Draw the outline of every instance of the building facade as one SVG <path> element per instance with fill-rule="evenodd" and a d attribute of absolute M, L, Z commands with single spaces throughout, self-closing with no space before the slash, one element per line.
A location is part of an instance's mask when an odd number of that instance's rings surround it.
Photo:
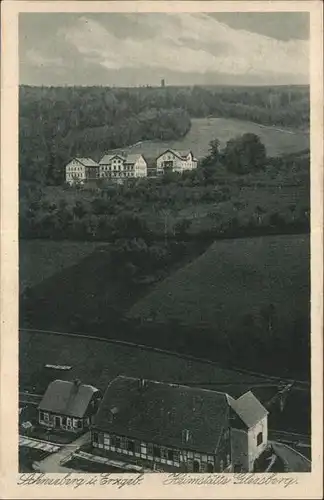
<path fill-rule="evenodd" d="M 113 154 L 109 155 L 105 155 L 99 162 L 99 178 L 106 178 L 116 180 L 132 178 L 147 177 L 147 163 L 142 154 L 130 154 L 126 155 L 122 154 Z"/>
<path fill-rule="evenodd" d="M 176 151 L 168 149 L 159 156 L 156 160 L 156 167 L 157 175 L 162 175 L 169 171 L 181 173 L 187 170 L 192 170 L 197 168 L 198 162 L 191 151 Z"/>
<path fill-rule="evenodd" d="M 253 470 L 254 461 L 261 455 L 267 445 L 267 411 L 255 397 L 249 395 L 235 400 L 227 394 L 209 390 L 137 379 L 121 376 L 110 382 L 91 427 L 91 438 L 94 452 L 130 462 L 139 466 L 154 470 L 188 472 L 231 472 L 235 464 L 237 470 L 244 471 Z M 244 407 L 248 406 L 250 413 L 255 416 L 253 422 L 247 420 Z"/>
<path fill-rule="evenodd" d="M 172 446 L 165 446 L 155 442 L 149 442 L 145 440 L 135 439 L 128 436 L 117 434 L 110 434 L 106 432 L 92 429 L 92 444 L 94 448 L 102 450 L 108 454 L 111 452 L 118 454 L 121 459 L 126 457 L 132 460 L 138 465 L 144 466 L 153 470 L 159 470 L 163 471 L 174 470 L 181 472 L 203 472 L 208 473 L 229 471 L 231 466 L 229 439 L 229 434 L 224 433 L 221 444 L 221 448 L 217 454 L 197 451 L 188 447 L 184 443 L 178 447 Z"/>
<path fill-rule="evenodd" d="M 77 380 L 71 381 L 56 380 L 50 383 L 46 391 L 38 408 L 38 423 L 42 426 L 49 429 L 63 430 L 78 433 L 83 431 L 89 429 L 93 416 L 97 412 L 101 398 L 101 394 L 99 390 L 93 386 L 82 384 Z"/>
<path fill-rule="evenodd" d="M 84 184 L 88 181 L 95 180 L 99 178 L 99 164 L 90 158 L 74 158 L 66 165 L 65 170 L 65 178 L 66 182 L 70 185 Z"/>

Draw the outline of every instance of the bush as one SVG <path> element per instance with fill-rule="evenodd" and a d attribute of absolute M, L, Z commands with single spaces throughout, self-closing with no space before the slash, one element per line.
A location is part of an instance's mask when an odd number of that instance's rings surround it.
<path fill-rule="evenodd" d="M 228 141 L 223 152 L 223 160 L 227 169 L 231 172 L 238 174 L 245 174 L 263 169 L 266 163 L 266 151 L 265 146 L 261 143 L 260 139 L 257 135 L 249 133 L 244 134 L 244 135 Z"/>

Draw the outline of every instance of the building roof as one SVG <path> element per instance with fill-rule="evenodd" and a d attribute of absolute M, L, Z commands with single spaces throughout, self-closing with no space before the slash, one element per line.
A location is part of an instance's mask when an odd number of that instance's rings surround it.
<path fill-rule="evenodd" d="M 82 384 L 76 381 L 70 381 L 56 380 L 50 383 L 46 391 L 38 408 L 40 410 L 56 413 L 62 415 L 73 417 L 83 417 L 87 409 L 93 394 L 98 391 L 96 388 L 90 385 Z"/>
<path fill-rule="evenodd" d="M 229 427 L 229 406 L 226 394 L 209 390 L 146 380 L 142 383 L 139 379 L 120 376 L 111 382 L 105 393 L 94 422 L 94 427 L 101 430 L 142 440 L 162 445 L 189 449 L 209 453 L 215 453 L 223 430 Z M 188 439 L 183 439 L 186 434 Z"/>
<path fill-rule="evenodd" d="M 104 164 L 104 165 L 110 163 L 110 162 L 113 158 L 118 157 L 124 160 L 125 158 L 125 156 L 121 154 L 117 153 L 113 153 L 115 154 L 108 154 L 104 155 L 102 159 L 99 161 L 99 165 Z"/>
<path fill-rule="evenodd" d="M 172 149 L 168 149 L 158 155 L 157 159 L 163 155 L 167 152 L 171 152 L 172 153 L 179 158 L 183 160 L 183 159 L 187 158 L 188 155 L 191 154 L 193 158 L 193 160 L 197 160 L 196 159 L 193 154 L 192 151 L 188 150 L 182 151 L 177 151 Z"/>
<path fill-rule="evenodd" d="M 233 398 L 229 401 L 231 406 L 247 427 L 250 428 L 257 424 L 261 420 L 269 413 L 266 409 L 254 395 L 251 391 L 250 391 L 240 396 L 237 400 L 233 400 Z"/>
<path fill-rule="evenodd" d="M 98 163 L 93 160 L 90 158 L 74 158 L 83 165 L 87 167 L 98 167 Z"/>
<path fill-rule="evenodd" d="M 108 154 L 103 157 L 100 161 L 99 164 L 101 165 L 105 165 L 110 163 L 113 158 L 117 157 L 123 160 L 127 163 L 133 164 L 142 156 L 143 156 L 141 153 L 133 154 L 116 153 L 114 154 Z"/>
<path fill-rule="evenodd" d="M 143 155 L 139 153 L 137 154 L 128 154 L 126 158 L 126 163 L 130 163 L 134 164 L 139 158 L 143 156 Z"/>
<path fill-rule="evenodd" d="M 192 152 L 189 150 L 182 151 L 184 150 L 180 151 L 175 152 L 180 156 L 184 158 L 188 158 L 186 157 Z"/>

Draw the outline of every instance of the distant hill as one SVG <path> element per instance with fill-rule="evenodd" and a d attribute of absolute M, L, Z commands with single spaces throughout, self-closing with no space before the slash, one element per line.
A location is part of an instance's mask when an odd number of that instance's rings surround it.
<path fill-rule="evenodd" d="M 169 141 L 142 141 L 123 149 L 130 152 L 140 152 L 150 159 L 154 159 L 166 149 L 171 148 L 177 150 L 184 150 L 191 149 L 198 159 L 207 155 L 209 148 L 209 142 L 217 137 L 223 147 L 228 140 L 236 136 L 249 132 L 257 134 L 266 147 L 268 156 L 277 156 L 290 153 L 294 153 L 309 148 L 309 133 L 307 132 L 284 129 L 273 126 L 266 126 L 247 121 L 228 118 L 218 118 L 208 117 L 206 118 L 195 118 L 191 119 L 191 127 L 189 131 L 183 138 Z"/>
<path fill-rule="evenodd" d="M 197 87 L 130 88 L 86 87 L 37 87 L 21 86 L 19 94 L 19 162 L 21 179 L 49 184 L 61 184 L 64 180 L 64 167 L 70 158 L 76 156 L 99 156 L 108 149 L 123 148 L 141 141 L 162 141 L 161 147 L 177 144 L 190 131 L 191 119 L 205 119 L 209 117 L 240 120 L 242 126 L 229 121 L 220 122 L 220 127 L 209 126 L 209 122 L 201 122 L 199 128 L 194 128 L 192 134 L 186 137 L 187 143 L 178 145 L 182 148 L 193 147 L 200 150 L 196 155 L 205 155 L 207 142 L 216 135 L 223 141 L 237 133 L 250 131 L 251 122 L 261 124 L 257 130 L 262 136 L 261 125 L 304 130 L 309 128 L 309 91 L 307 87 Z M 275 142 L 279 144 L 278 153 L 294 150 L 294 144 L 299 142 L 301 136 L 296 135 L 295 139 L 281 141 L 278 136 Z M 147 156 L 155 156 L 157 148 L 153 146 L 152 151 L 147 151 Z M 198 147 L 198 134 L 203 136 L 203 145 Z M 282 131 L 285 137 L 289 133 Z"/>

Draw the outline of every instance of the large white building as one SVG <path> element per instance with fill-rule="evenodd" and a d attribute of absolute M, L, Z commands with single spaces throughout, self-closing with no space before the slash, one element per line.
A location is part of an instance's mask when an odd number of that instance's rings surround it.
<path fill-rule="evenodd" d="M 156 163 L 157 175 L 162 175 L 168 171 L 176 172 L 181 173 L 186 170 L 192 170 L 197 168 L 198 162 L 191 151 L 177 151 L 169 149 L 164 152 L 157 157 Z"/>
<path fill-rule="evenodd" d="M 129 154 L 125 155 L 121 153 L 106 154 L 99 162 L 99 177 L 118 180 L 122 179 L 143 177 L 147 177 L 147 163 L 142 154 Z"/>
<path fill-rule="evenodd" d="M 65 178 L 67 183 L 71 185 L 79 184 L 83 184 L 88 181 L 98 179 L 99 173 L 99 164 L 90 158 L 74 158 L 66 165 L 65 172 Z"/>

